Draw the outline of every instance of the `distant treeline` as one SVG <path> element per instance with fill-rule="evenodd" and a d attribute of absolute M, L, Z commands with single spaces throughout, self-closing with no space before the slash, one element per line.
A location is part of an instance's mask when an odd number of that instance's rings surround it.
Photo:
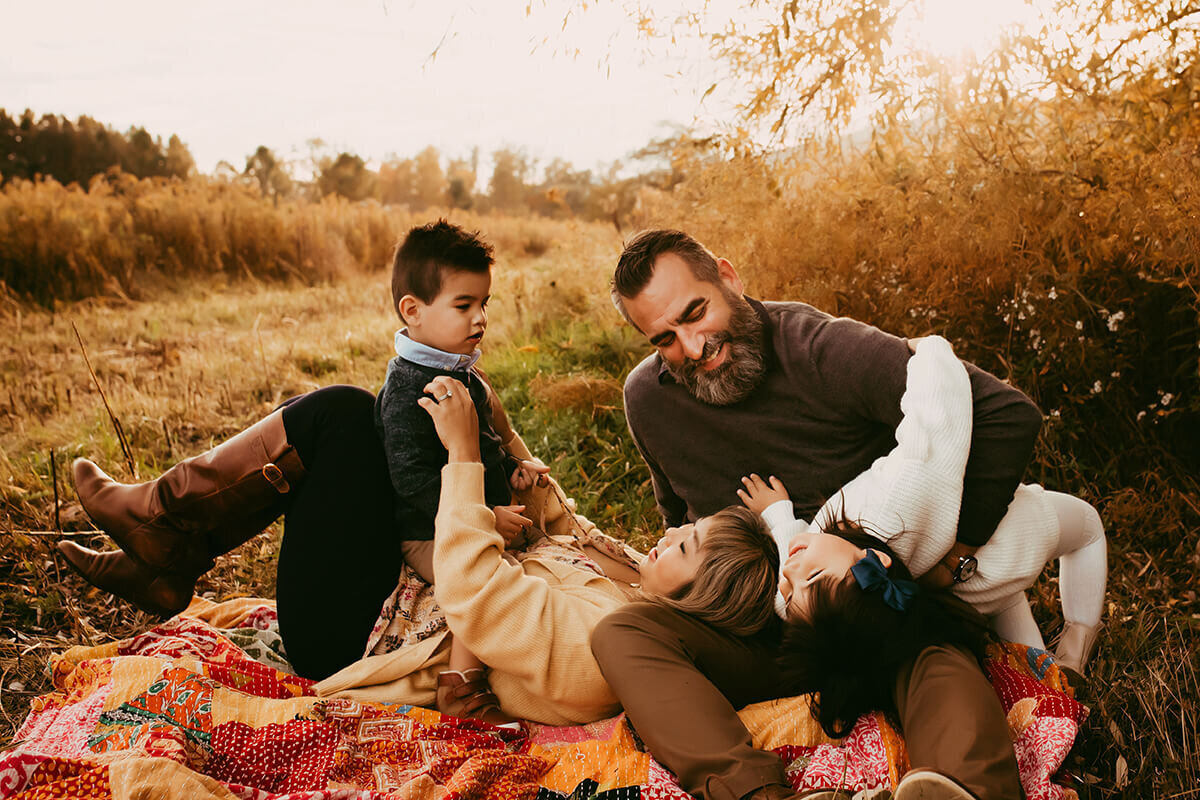
<path fill-rule="evenodd" d="M 481 189 L 480 155 L 477 149 L 467 158 L 446 158 L 430 145 L 409 159 L 393 155 L 373 170 L 362 157 L 350 152 L 330 153 L 315 139 L 309 159 L 288 162 L 264 144 L 246 158 L 243 166 L 221 161 L 214 178 L 251 186 L 276 204 L 281 200 L 317 200 L 334 195 L 355 202 L 372 200 L 417 211 L 440 208 L 612 221 L 620 228 L 644 186 L 667 190 L 681 178 L 669 165 L 674 140 L 654 142 L 629 158 L 639 169 L 630 177 L 619 161 L 600 171 L 580 170 L 560 158 L 540 166 L 520 148 L 503 148 L 491 154 L 491 171 Z M 0 108 L 0 185 L 19 179 L 50 178 L 65 186 L 74 183 L 86 188 L 94 176 L 114 169 L 139 178 L 187 178 L 197 171 L 187 146 L 174 134 L 165 144 L 139 126 L 122 133 L 85 115 L 75 120 L 49 113 L 38 118 L 29 109 L 15 119 Z"/>
<path fill-rule="evenodd" d="M 52 177 L 63 184 L 78 183 L 85 185 L 95 175 L 114 167 L 140 178 L 161 177 L 186 177 L 195 171 L 194 161 L 186 145 L 174 134 L 164 146 L 161 137 L 152 137 L 143 127 L 132 127 L 124 134 L 87 116 L 81 116 L 74 122 L 64 116 L 45 114 L 38 120 L 29 109 L 16 119 L 0 108 L 0 183 L 17 178 L 33 179 L 37 175 Z"/>
<path fill-rule="evenodd" d="M 356 153 L 314 154 L 307 168 L 316 177 L 309 183 L 295 181 L 295 166 L 283 162 L 268 147 L 260 146 L 240 172 L 227 163 L 218 170 L 218 176 L 251 178 L 265 197 L 318 199 L 335 195 L 354 202 L 370 200 L 419 212 L 433 207 L 465 210 L 611 221 L 620 228 L 636 202 L 637 194 L 645 186 L 668 190 L 681 177 L 669 164 L 674 141 L 653 142 L 629 160 L 639 167 L 635 175 L 622 177 L 623 165 L 616 161 L 602 171 L 580 170 L 565 160 L 555 159 L 542 166 L 521 149 L 503 147 L 491 154 L 491 173 L 482 181 L 480 153 L 477 149 L 467 158 L 446 158 L 430 145 L 411 158 L 390 157 L 374 170 Z"/>

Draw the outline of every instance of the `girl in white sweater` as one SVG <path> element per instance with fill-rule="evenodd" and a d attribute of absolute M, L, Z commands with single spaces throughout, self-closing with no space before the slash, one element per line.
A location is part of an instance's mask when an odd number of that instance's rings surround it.
<path fill-rule="evenodd" d="M 762 514 L 779 543 L 783 563 L 777 607 L 784 618 L 804 617 L 810 587 L 825 579 L 861 583 L 848 575 L 872 550 L 886 573 L 893 566 L 889 552 L 895 554 L 913 576 L 921 576 L 943 558 L 954 543 L 972 428 L 972 399 L 969 377 L 947 342 L 938 336 L 916 341 L 901 407 L 904 416 L 896 432 L 897 446 L 852 481 L 824 505 L 811 523 L 795 520 L 786 489 L 774 476 L 765 481 L 755 474 L 744 479 L 739 495 L 748 507 Z M 1038 577 L 1048 559 L 1060 559 L 1060 586 L 1065 624 L 1056 655 L 1057 664 L 1081 673 L 1094 645 L 1103 606 L 1106 581 L 1106 541 L 1098 512 L 1083 500 L 1034 485 L 1021 485 L 991 539 L 976 552 L 977 571 L 952 586 L 953 593 L 987 616 L 1000 637 L 1046 649 L 1023 593 Z M 884 548 L 861 547 L 835 533 L 846 528 L 860 528 L 888 546 Z M 896 603 L 909 586 L 889 589 L 888 594 Z M 838 525 L 844 519 L 858 524 Z"/>

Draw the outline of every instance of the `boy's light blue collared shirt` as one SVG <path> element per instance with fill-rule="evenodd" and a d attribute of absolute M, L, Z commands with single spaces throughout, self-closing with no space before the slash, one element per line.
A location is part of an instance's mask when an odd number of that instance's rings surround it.
<path fill-rule="evenodd" d="M 449 353 L 413 340 L 407 333 L 407 328 L 397 330 L 394 336 L 394 347 L 397 355 L 404 359 L 422 366 L 449 371 L 465 371 L 471 368 L 481 356 L 481 352 L 478 348 L 468 355 Z"/>

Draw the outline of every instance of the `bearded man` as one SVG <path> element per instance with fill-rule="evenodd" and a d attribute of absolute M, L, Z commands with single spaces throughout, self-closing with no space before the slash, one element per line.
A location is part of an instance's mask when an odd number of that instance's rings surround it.
<path fill-rule="evenodd" d="M 695 521 L 739 500 L 740 478 L 753 473 L 778 476 L 790 492 L 797 518 L 810 519 L 830 495 L 894 447 L 910 352 L 907 341 L 856 321 L 832 317 L 802 303 L 765 303 L 743 297 L 743 284 L 731 264 L 682 231 L 658 230 L 641 233 L 626 245 L 613 276 L 613 300 L 619 311 L 657 348 L 625 380 L 625 407 L 630 431 L 651 473 L 656 500 L 667 527 Z M 773 800 L 791 795 L 780 758 L 754 748 L 735 708 L 779 696 L 783 688 L 773 663 L 778 629 L 747 638 L 728 637 L 683 614 L 656 604 L 639 603 L 615 612 L 594 631 L 592 652 L 653 756 L 675 772 L 685 790 L 706 800 Z M 1020 798 L 1018 771 L 1001 705 L 974 659 L 961 650 L 930 647 L 900 674 L 893 693 L 914 770 L 898 785 L 895 797 Z M 956 545 L 923 580 L 930 586 L 946 587 L 969 571 L 975 550 L 985 543 L 1006 511 L 1030 457 L 1043 417 L 1026 395 L 968 363 L 973 395 L 974 424 Z"/>

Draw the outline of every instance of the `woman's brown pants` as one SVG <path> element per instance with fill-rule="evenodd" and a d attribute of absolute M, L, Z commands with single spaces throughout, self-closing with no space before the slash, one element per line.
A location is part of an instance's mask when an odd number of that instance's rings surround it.
<path fill-rule="evenodd" d="M 653 603 L 639 601 L 607 616 L 593 633 L 592 648 L 605 677 L 621 701 L 632 724 L 654 757 L 674 772 L 685 790 L 705 800 L 739 800 L 764 788 L 787 784 L 782 761 L 774 753 L 756 749 L 735 710 L 748 704 L 778 697 L 780 684 L 773 662 L 775 641 L 766 635 L 756 639 L 729 637 L 684 614 Z M 983 800 L 1018 800 L 1022 796 L 1017 766 L 1000 701 L 972 656 L 954 648 L 930 647 L 896 680 L 895 697 L 912 767 L 933 769 L 951 776 Z"/>

